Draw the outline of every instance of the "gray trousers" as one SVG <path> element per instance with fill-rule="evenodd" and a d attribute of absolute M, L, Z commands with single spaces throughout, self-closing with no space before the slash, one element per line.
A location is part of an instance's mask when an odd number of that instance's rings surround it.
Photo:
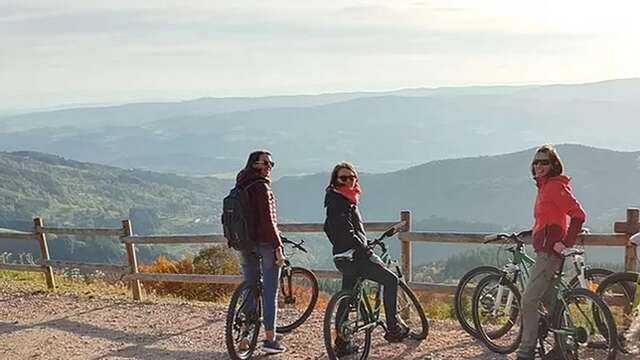
<path fill-rule="evenodd" d="M 551 305 L 556 294 L 553 284 L 554 273 L 559 270 L 562 259 L 556 256 L 540 252 L 536 257 L 536 262 L 532 270 L 522 298 L 521 309 L 522 323 L 522 340 L 517 352 L 517 356 L 528 359 L 533 359 L 537 342 L 539 320 L 538 307 L 541 301 L 547 306 Z"/>

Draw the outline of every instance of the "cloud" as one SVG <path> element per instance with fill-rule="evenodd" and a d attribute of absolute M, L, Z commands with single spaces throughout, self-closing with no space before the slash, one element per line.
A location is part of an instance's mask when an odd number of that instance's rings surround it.
<path fill-rule="evenodd" d="M 358 87 L 367 90 L 384 87 L 425 86 L 478 83 L 587 80 L 597 76 L 619 77 L 623 74 L 637 75 L 640 46 L 629 42 L 640 30 L 630 31 L 632 20 L 620 20 L 620 8 L 607 16 L 613 23 L 591 21 L 588 27 L 581 23 L 597 12 L 589 10 L 581 19 L 579 8 L 542 2 L 522 10 L 514 4 L 490 0 L 479 5 L 471 0 L 381 1 L 331 0 L 313 3 L 293 1 L 211 1 L 175 1 L 139 0 L 84 1 L 54 0 L 35 2 L 4 0 L 0 6 L 0 95 L 9 96 L 13 93 L 117 93 L 121 88 L 170 92 L 178 89 L 195 92 L 212 87 L 221 93 L 230 89 L 236 94 L 302 92 L 342 90 Z M 569 70 L 564 64 L 575 64 Z M 556 11 L 548 13 L 549 5 Z"/>

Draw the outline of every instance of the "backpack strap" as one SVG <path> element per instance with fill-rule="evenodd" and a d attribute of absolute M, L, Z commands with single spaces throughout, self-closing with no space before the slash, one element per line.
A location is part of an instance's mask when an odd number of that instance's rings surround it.
<path fill-rule="evenodd" d="M 244 190 L 247 190 L 254 185 L 258 183 L 266 183 L 266 180 L 261 178 L 259 178 L 255 180 L 246 185 L 247 186 L 241 187 L 240 186 L 238 187 Z"/>

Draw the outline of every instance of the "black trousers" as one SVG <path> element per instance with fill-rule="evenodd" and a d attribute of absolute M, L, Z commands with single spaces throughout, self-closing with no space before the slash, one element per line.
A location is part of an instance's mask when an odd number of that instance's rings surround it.
<path fill-rule="evenodd" d="M 399 280 L 395 273 L 384 267 L 365 258 L 352 261 L 335 261 L 336 266 L 343 275 L 342 284 L 342 289 L 352 290 L 359 276 L 360 277 L 374 281 L 382 285 L 383 299 L 383 303 L 385 311 L 386 324 L 389 330 L 394 330 L 397 326 L 396 311 L 397 293 Z M 337 312 L 341 313 L 340 308 Z"/>

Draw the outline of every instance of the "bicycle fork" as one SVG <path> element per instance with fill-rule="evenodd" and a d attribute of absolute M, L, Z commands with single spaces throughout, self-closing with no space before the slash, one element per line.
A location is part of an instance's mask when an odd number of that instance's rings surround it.
<path fill-rule="evenodd" d="M 508 287 L 503 284 L 506 280 L 508 275 L 515 274 L 517 273 L 518 269 L 514 264 L 509 264 L 504 267 L 505 275 L 501 278 L 499 283 L 493 310 L 492 315 L 497 317 L 498 311 L 502 305 L 503 297 L 506 290 L 507 296 L 505 307 L 505 313 L 507 314 L 511 312 L 511 308 L 513 304 L 514 297 L 514 293 L 509 290 Z"/>
<path fill-rule="evenodd" d="M 498 311 L 502 304 L 502 299 L 506 290 L 508 292 L 505 307 L 505 313 L 510 313 L 513 304 L 514 294 L 507 287 L 503 285 L 499 285 L 498 290 L 496 295 L 496 299 L 492 315 L 494 316 L 498 316 Z"/>

